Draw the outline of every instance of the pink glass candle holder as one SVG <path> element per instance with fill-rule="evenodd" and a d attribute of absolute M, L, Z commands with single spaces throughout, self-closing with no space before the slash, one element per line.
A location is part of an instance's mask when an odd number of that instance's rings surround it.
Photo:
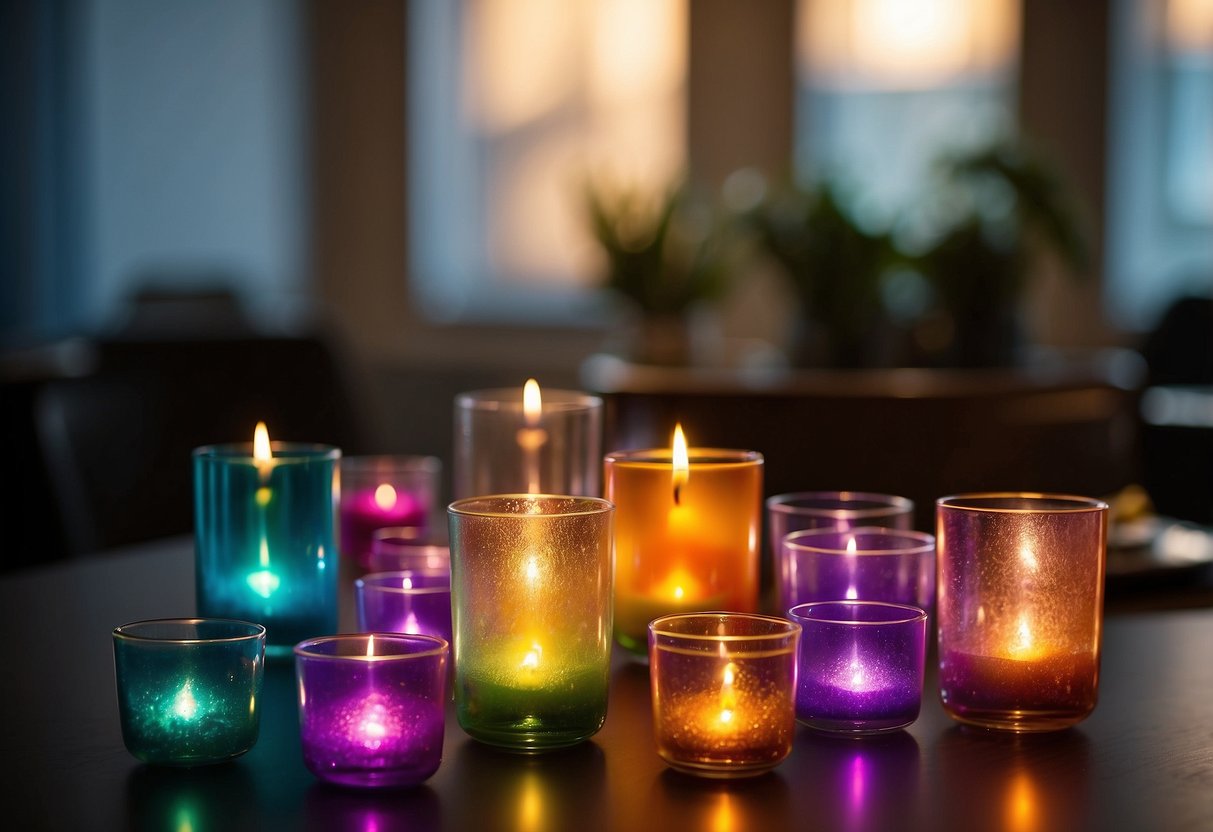
<path fill-rule="evenodd" d="M 450 642 L 452 633 L 450 571 L 441 569 L 410 570 L 369 574 L 355 581 L 355 596 L 359 631 L 364 632 L 426 634 L 440 637 Z"/>
<path fill-rule="evenodd" d="M 868 527 L 862 527 L 844 531 L 825 528 L 797 531 L 787 535 L 781 548 L 779 593 L 780 609 L 786 611 L 799 604 L 818 601 L 865 600 L 916 605 L 930 610 L 935 595 L 935 541 L 932 535 L 914 531 Z"/>
<path fill-rule="evenodd" d="M 427 542 L 414 527 L 388 527 L 372 532 L 368 569 L 377 572 L 423 569 L 444 569 L 450 573 L 450 548 L 445 543 Z"/>
<path fill-rule="evenodd" d="M 444 639 L 427 635 L 373 634 L 332 636 L 304 641 L 295 646 L 302 748 L 306 766 L 318 779 L 340 785 L 366 788 L 411 786 L 428 779 L 437 769 L 442 757 L 448 644 Z"/>
<path fill-rule="evenodd" d="M 694 613 L 663 616 L 649 624 L 649 652 L 653 716 L 658 753 L 673 769 L 717 779 L 758 775 L 778 765 L 790 752 L 795 726 L 794 699 L 797 642 L 801 632 L 801 625 L 781 619 L 740 613 Z"/>
<path fill-rule="evenodd" d="M 923 609 L 909 605 L 864 601 L 829 601 L 798 605 L 790 609 L 789 617 L 804 628 L 798 655 L 796 706 L 797 720 L 815 729 L 835 733 L 864 734 L 896 730 L 912 724 L 919 716 L 924 675 L 927 615 Z"/>
<path fill-rule="evenodd" d="M 403 527 L 416 529 L 421 538 L 429 534 L 441 469 L 441 462 L 436 457 L 379 455 L 375 456 L 347 457 L 341 460 L 342 489 L 339 510 L 340 551 L 364 567 L 369 566 L 372 532 L 387 527 Z"/>
<path fill-rule="evenodd" d="M 1074 725 L 1091 713 L 1097 702 L 1108 505 L 1099 500 L 1069 495 L 1013 494 L 970 494 L 937 500 L 937 534 L 939 550 L 938 617 L 941 700 L 947 713 L 960 722 L 1015 731 L 1049 731 Z"/>

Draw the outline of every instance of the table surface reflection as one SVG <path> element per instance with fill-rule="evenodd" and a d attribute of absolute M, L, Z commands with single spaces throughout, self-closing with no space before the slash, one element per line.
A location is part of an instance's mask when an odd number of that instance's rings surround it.
<path fill-rule="evenodd" d="M 1020 736 L 973 731 L 952 724 L 939 706 L 930 667 L 922 716 L 908 731 L 862 740 L 831 739 L 799 728 L 792 756 L 774 772 L 751 781 L 699 781 L 666 769 L 653 750 L 647 667 L 616 656 L 607 725 L 592 741 L 569 751 L 531 758 L 498 752 L 468 739 L 449 715 L 443 765 L 427 785 L 408 791 L 363 794 L 320 785 L 306 770 L 301 760 L 291 663 L 269 666 L 260 741 L 249 754 L 230 764 L 192 770 L 156 769 L 135 762 L 122 746 L 116 708 L 110 630 L 124 621 L 193 613 L 192 541 L 182 539 L 0 579 L 0 606 L 10 642 L 0 682 L 3 812 L 6 828 L 226 830 L 251 828 L 387 830 L 392 829 L 644 830 L 897 829 L 1213 829 L 1213 609 L 1110 617 L 1106 622 L 1100 705 L 1093 716 L 1076 729 L 1050 735 Z"/>

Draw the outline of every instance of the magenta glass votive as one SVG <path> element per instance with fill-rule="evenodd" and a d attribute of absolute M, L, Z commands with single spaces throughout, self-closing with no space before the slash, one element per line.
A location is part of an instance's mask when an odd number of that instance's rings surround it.
<path fill-rule="evenodd" d="M 935 592 L 935 538 L 931 535 L 915 531 L 870 527 L 863 527 L 840 531 L 825 528 L 797 531 L 787 535 L 781 547 L 779 596 L 780 608 L 784 612 L 799 604 L 821 601 L 848 600 L 880 601 L 931 608 Z"/>
<path fill-rule="evenodd" d="M 367 566 L 371 571 L 378 572 L 424 569 L 444 569 L 450 574 L 450 549 L 447 544 L 434 542 L 422 534 L 420 530 L 410 527 L 387 527 L 373 532 L 371 536 L 371 548 Z"/>
<path fill-rule="evenodd" d="M 396 571 L 369 574 L 355 581 L 355 592 L 358 626 L 361 632 L 424 634 L 438 636 L 450 641 L 452 632 L 450 570 L 440 568 Z"/>
<path fill-rule="evenodd" d="M 789 617 L 804 629 L 798 652 L 796 707 L 797 720 L 813 728 L 828 732 L 858 734 L 885 732 L 908 726 L 916 720 L 920 711 L 924 672 L 927 612 L 917 606 L 865 601 L 830 601 L 799 605 L 789 610 Z"/>
<path fill-rule="evenodd" d="M 372 532 L 387 527 L 414 528 L 422 538 L 428 534 L 441 472 L 441 463 L 436 457 L 379 455 L 375 456 L 345 457 L 341 462 L 342 488 L 339 509 L 340 552 L 364 567 L 369 565 Z"/>
<path fill-rule="evenodd" d="M 342 635 L 307 640 L 295 646 L 302 748 L 305 764 L 316 777 L 332 784 L 364 788 L 409 786 L 423 782 L 437 770 L 442 757 L 448 641 L 433 635 L 378 634 Z"/>

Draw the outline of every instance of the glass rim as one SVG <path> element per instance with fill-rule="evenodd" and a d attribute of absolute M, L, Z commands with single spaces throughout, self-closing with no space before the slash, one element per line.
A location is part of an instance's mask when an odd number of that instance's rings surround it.
<path fill-rule="evenodd" d="M 440 474 L 442 465 L 439 457 L 431 455 L 387 454 L 346 455 L 340 459 L 343 472 L 357 473 L 372 472 L 381 468 L 394 468 L 401 471 L 410 472 L 423 471 L 427 473 Z"/>
<path fill-rule="evenodd" d="M 859 491 L 800 491 L 780 494 L 769 497 L 765 502 L 767 509 L 781 514 L 804 515 L 845 519 L 880 517 L 912 513 L 915 507 L 913 501 L 908 498 L 896 495 Z M 826 507 L 795 506 L 790 503 L 794 500 L 819 500 L 845 503 L 851 500 L 880 504 L 861 508 L 840 506 Z"/>
<path fill-rule="evenodd" d="M 264 639 L 267 630 L 263 625 L 238 619 L 199 617 L 175 618 L 144 619 L 120 625 L 113 629 L 112 636 L 116 640 L 150 644 L 212 644 L 235 643 Z M 231 625 L 248 628 L 249 632 L 239 635 L 219 637 L 159 638 L 137 634 L 133 629 L 154 625 L 196 625 L 213 623 Z"/>
<path fill-rule="evenodd" d="M 834 624 L 850 626 L 877 626 L 913 623 L 927 620 L 928 614 L 926 610 L 915 605 L 894 602 L 863 600 L 831 600 L 829 601 L 817 601 L 802 603 L 789 608 L 788 615 L 793 616 L 802 621 L 811 621 L 817 624 Z M 838 608 L 844 606 L 858 606 L 901 610 L 906 613 L 912 613 L 903 618 L 875 621 L 863 621 L 852 618 L 842 619 L 825 619 L 813 618 L 796 611 L 814 607 Z"/>
<path fill-rule="evenodd" d="M 699 467 L 739 467 L 764 463 L 764 455 L 758 451 L 707 446 L 688 446 L 688 464 Z M 671 468 L 673 461 L 673 450 L 668 448 L 661 448 L 617 450 L 604 454 L 604 464 L 612 464 L 640 466 L 659 466 L 664 469 Z"/>
<path fill-rule="evenodd" d="M 1045 492 L 977 492 L 957 494 L 941 497 L 936 500 L 936 508 L 979 513 L 1028 514 L 1074 514 L 1100 512 L 1109 510 L 1109 504 L 1104 500 L 1079 495 Z M 994 501 L 999 500 L 1007 502 L 1030 502 L 1066 504 L 1047 508 L 1016 507 L 993 505 L 966 505 L 965 502 Z"/>
<path fill-rule="evenodd" d="M 797 552 L 811 552 L 834 555 L 863 557 L 917 554 L 936 551 L 936 541 L 934 535 L 914 530 L 903 530 L 872 526 L 863 526 L 840 531 L 836 529 L 808 529 L 792 531 L 785 535 L 781 542 L 784 548 Z M 860 549 L 857 544 L 854 553 L 844 547 L 840 548 L 808 545 L 791 539 L 795 537 L 809 537 L 833 535 L 859 535 L 861 534 L 877 534 L 915 539 L 917 543 L 900 548 L 872 549 Z"/>
<path fill-rule="evenodd" d="M 614 512 L 616 507 L 614 503 L 601 498 L 569 495 L 549 494 L 525 494 L 517 493 L 478 496 L 460 499 L 449 504 L 447 510 L 450 515 L 461 517 L 494 517 L 523 519 L 534 518 L 555 518 L 600 515 Z M 521 512 L 498 510 L 487 508 L 475 509 L 471 507 L 475 504 L 494 505 L 503 505 L 522 500 L 554 500 L 580 504 L 585 507 L 578 510 L 566 511 L 551 511 Z"/>
<path fill-rule="evenodd" d="M 704 612 L 676 613 L 661 616 L 650 621 L 647 628 L 650 634 L 683 640 L 701 642 L 722 642 L 727 643 L 782 640 L 799 633 L 803 628 L 798 623 L 779 617 L 761 614 L 723 611 L 702 611 Z M 768 623 L 782 627 L 780 631 L 761 634 L 746 635 L 736 634 L 701 634 L 676 632 L 663 628 L 671 622 L 696 618 L 719 620 L 727 618 Z"/>
<path fill-rule="evenodd" d="M 439 567 L 421 567 L 415 569 L 391 570 L 368 573 L 355 580 L 355 586 L 365 591 L 376 591 L 396 594 L 413 595 L 451 593 L 450 578 L 450 571 Z M 413 575 L 421 575 L 447 578 L 446 586 L 405 587 L 386 584 L 370 583 L 371 579 L 386 578 L 394 578 L 401 579 Z"/>
<path fill-rule="evenodd" d="M 277 440 L 270 440 L 272 458 L 266 462 L 309 460 L 339 460 L 342 456 L 341 449 L 337 446 L 321 443 L 312 443 Z M 191 456 L 198 461 L 204 459 L 246 463 L 253 466 L 256 462 L 253 458 L 253 441 L 203 445 L 193 449 Z"/>
<path fill-rule="evenodd" d="M 372 663 L 416 659 L 438 656 L 446 656 L 450 643 L 442 637 L 426 634 L 412 634 L 373 632 L 353 634 L 349 633 L 309 638 L 294 645 L 293 652 L 296 657 L 309 660 L 342 662 L 349 661 Z M 376 639 L 391 643 L 430 643 L 430 648 L 415 652 L 368 656 L 363 654 L 333 654 L 317 652 L 314 648 L 324 643 L 351 641 L 362 639 L 363 643 L 372 636 Z"/>
<path fill-rule="evenodd" d="M 516 387 L 486 388 L 463 392 L 456 395 L 455 404 L 457 410 L 500 412 L 514 414 L 523 414 L 523 384 Z M 588 413 L 603 408 L 603 397 L 582 391 L 557 388 L 548 388 L 541 386 L 541 413 L 548 412 L 574 413 L 583 412 Z"/>

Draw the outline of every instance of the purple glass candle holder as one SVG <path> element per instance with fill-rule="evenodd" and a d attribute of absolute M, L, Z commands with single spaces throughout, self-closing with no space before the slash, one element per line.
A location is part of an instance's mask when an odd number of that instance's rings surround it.
<path fill-rule="evenodd" d="M 387 527 L 373 532 L 371 536 L 371 547 L 367 567 L 374 572 L 380 572 L 422 569 L 444 569 L 450 574 L 450 549 L 447 544 L 434 542 L 424 537 L 417 528 L 409 527 Z"/>
<path fill-rule="evenodd" d="M 820 731 L 855 734 L 878 733 L 902 728 L 916 721 L 920 710 L 925 661 L 926 611 L 916 606 L 864 601 L 831 601 L 799 605 L 789 610 L 789 618 L 804 628 L 798 652 L 796 711 L 797 720 Z"/>
<path fill-rule="evenodd" d="M 915 531 L 868 527 L 845 530 L 813 529 L 792 532 L 785 537 L 781 550 L 778 588 L 780 609 L 786 611 L 799 604 L 822 601 L 847 600 L 877 601 L 931 608 L 935 592 L 935 538 L 931 535 Z"/>
<path fill-rule="evenodd" d="M 339 508 L 340 551 L 344 556 L 354 558 L 363 568 L 369 565 L 372 532 L 385 527 L 415 528 L 421 537 L 428 534 L 441 472 L 441 462 L 435 457 L 382 455 L 344 458 L 341 463 L 342 489 Z"/>
<path fill-rule="evenodd" d="M 358 625 L 360 632 L 423 634 L 437 636 L 450 641 L 452 632 L 450 570 L 439 568 L 376 573 L 369 574 L 355 581 L 355 591 Z"/>
<path fill-rule="evenodd" d="M 302 748 L 306 766 L 318 779 L 340 785 L 365 788 L 409 786 L 423 782 L 437 770 L 442 758 L 448 641 L 430 635 L 373 634 L 332 636 L 307 640 L 295 646 Z"/>

